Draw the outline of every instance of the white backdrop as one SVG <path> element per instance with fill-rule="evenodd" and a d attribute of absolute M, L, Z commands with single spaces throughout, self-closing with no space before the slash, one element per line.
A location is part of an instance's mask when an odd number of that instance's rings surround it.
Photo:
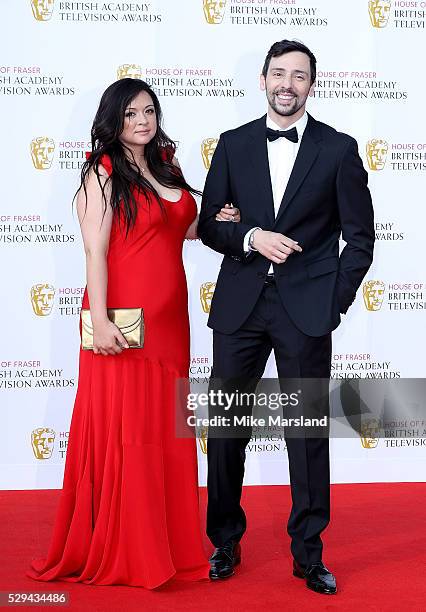
<path fill-rule="evenodd" d="M 368 274 L 365 301 L 362 289 L 333 339 L 333 375 L 337 377 L 424 377 L 426 282 L 422 244 L 425 223 L 424 196 L 426 161 L 426 136 L 420 106 L 426 93 L 422 76 L 426 2 L 313 0 L 153 0 L 149 2 L 62 2 L 58 0 L 1 0 L 3 31 L 1 38 L 0 92 L 2 105 L 2 196 L 0 202 L 0 242 L 2 258 L 3 292 L 1 303 L 2 338 L 0 359 L 1 429 L 6 434 L 0 449 L 1 489 L 56 488 L 61 486 L 71 412 L 77 384 L 79 307 L 85 281 L 84 258 L 78 223 L 71 205 L 97 105 L 104 89 L 119 76 L 140 76 L 154 86 L 163 107 L 166 131 L 179 142 L 178 157 L 189 183 L 202 188 L 208 165 L 208 156 L 221 132 L 264 114 L 267 102 L 257 83 L 266 52 L 274 41 L 289 37 L 304 41 L 318 57 L 317 91 L 307 106 L 313 116 L 355 137 L 369 175 L 375 210 L 377 239 L 374 264 Z M 335 482 L 405 481 L 425 480 L 426 446 L 407 440 L 384 439 L 368 444 L 360 439 L 332 440 L 332 477 Z M 188 281 L 192 339 L 190 377 L 201 379 L 209 376 L 211 365 L 211 332 L 206 325 L 210 293 L 216 280 L 220 257 L 197 241 L 185 244 L 184 255 Z M 248 449 L 246 484 L 279 484 L 289 482 L 284 441 L 271 439 L 254 440 Z M 205 456 L 199 444 L 200 482 L 205 484 Z M 266 375 L 276 373 L 271 361 Z"/>

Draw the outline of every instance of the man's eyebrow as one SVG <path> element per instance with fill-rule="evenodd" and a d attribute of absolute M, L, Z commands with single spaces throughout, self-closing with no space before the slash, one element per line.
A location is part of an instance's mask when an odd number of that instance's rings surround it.
<path fill-rule="evenodd" d="M 294 73 L 298 73 L 306 75 L 308 75 L 308 72 L 300 69 L 296 69 L 291 71 Z M 284 68 L 278 67 L 275 67 L 271 68 L 271 71 L 277 71 L 286 72 L 286 69 Z"/>

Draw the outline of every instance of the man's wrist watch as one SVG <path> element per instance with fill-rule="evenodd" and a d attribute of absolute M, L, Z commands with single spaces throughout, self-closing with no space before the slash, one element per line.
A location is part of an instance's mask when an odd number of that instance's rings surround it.
<path fill-rule="evenodd" d="M 248 245 L 249 249 L 252 251 L 257 251 L 254 246 L 253 244 L 254 242 L 254 235 L 257 230 L 262 229 L 259 227 L 255 227 L 251 232 L 249 236 Z"/>

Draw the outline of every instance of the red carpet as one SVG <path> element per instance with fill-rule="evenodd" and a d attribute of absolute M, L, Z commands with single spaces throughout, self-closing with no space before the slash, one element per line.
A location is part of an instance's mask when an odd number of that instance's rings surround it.
<path fill-rule="evenodd" d="M 0 492 L 0 540 L 1 544 L 0 591 L 67 591 L 70 595 L 70 606 L 66 609 L 78 612 L 91 609 L 98 612 L 145 610 L 189 610 L 222 612 L 226 610 L 295 610 L 386 611 L 426 610 L 426 483 L 389 484 L 333 485 L 332 490 L 332 523 L 325 534 L 325 562 L 338 578 L 339 593 L 334 596 L 319 595 L 307 590 L 303 581 L 292 577 L 288 538 L 284 529 L 290 505 L 289 487 L 245 487 L 244 502 L 248 517 L 249 528 L 242 544 L 243 559 L 235 577 L 219 583 L 170 584 L 152 592 L 130 587 L 105 587 L 56 583 L 42 584 L 26 578 L 25 573 L 31 558 L 45 554 L 58 496 L 58 491 L 38 491 Z M 205 509 L 206 490 L 201 489 L 201 498 Z M 211 549 L 206 539 L 206 551 Z"/>

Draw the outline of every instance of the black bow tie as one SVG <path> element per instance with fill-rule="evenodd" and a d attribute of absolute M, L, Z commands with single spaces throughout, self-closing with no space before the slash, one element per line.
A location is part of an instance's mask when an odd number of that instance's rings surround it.
<path fill-rule="evenodd" d="M 274 141 L 279 138 L 284 137 L 290 141 L 294 143 L 298 143 L 298 135 L 296 127 L 294 127 L 288 130 L 274 130 L 268 127 L 267 126 L 266 133 L 267 139 L 270 141 Z"/>

